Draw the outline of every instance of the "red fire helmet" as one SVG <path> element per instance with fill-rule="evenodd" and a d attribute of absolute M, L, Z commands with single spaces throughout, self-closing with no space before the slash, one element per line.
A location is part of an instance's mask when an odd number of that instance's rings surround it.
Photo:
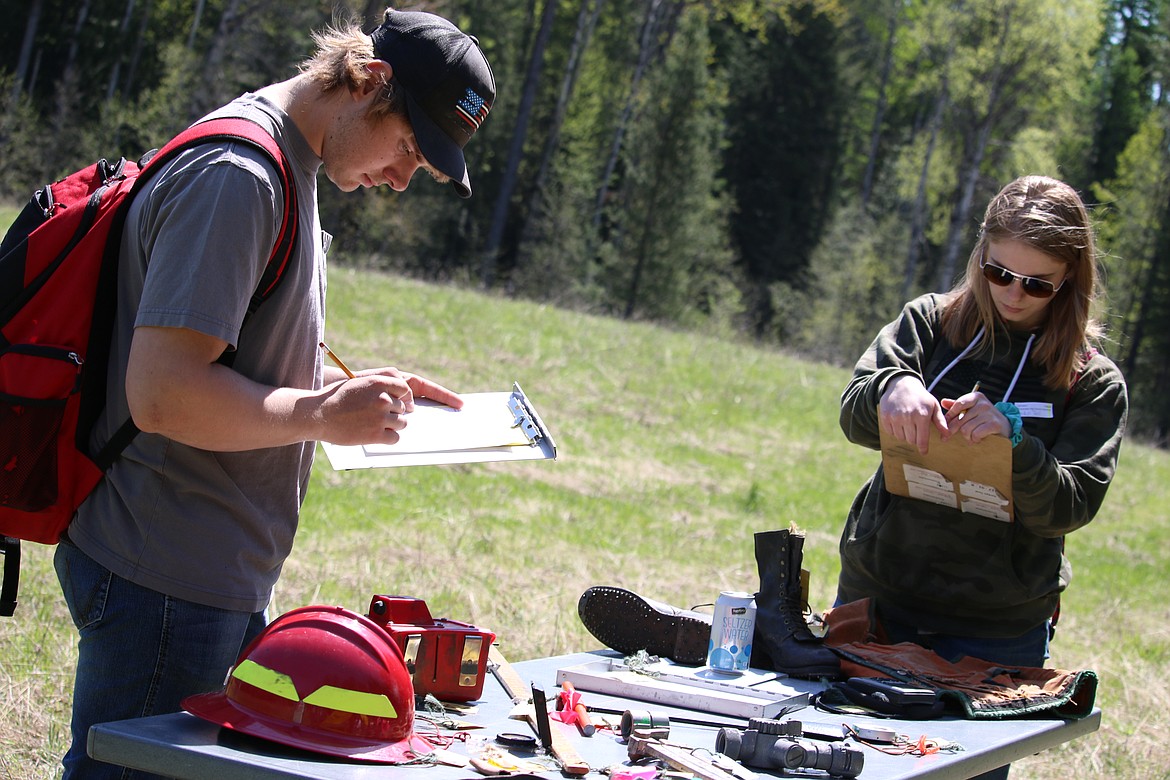
<path fill-rule="evenodd" d="M 181 705 L 192 714 L 234 730 L 283 744 L 329 755 L 371 762 L 400 763 L 436 748 L 414 732 L 414 688 L 400 650 L 388 633 L 370 619 L 342 607 L 308 606 L 289 611 L 272 621 L 240 655 L 223 691 L 186 697 Z"/>

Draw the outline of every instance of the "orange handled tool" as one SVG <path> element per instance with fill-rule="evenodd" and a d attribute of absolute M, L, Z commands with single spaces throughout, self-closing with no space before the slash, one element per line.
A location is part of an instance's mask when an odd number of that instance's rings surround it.
<path fill-rule="evenodd" d="M 595 731 L 595 727 L 589 716 L 587 707 L 577 698 L 573 706 L 573 709 L 577 717 L 577 724 L 582 734 L 587 737 L 592 736 Z M 562 689 L 571 698 L 576 692 L 575 688 L 570 681 L 567 680 L 562 683 Z"/>

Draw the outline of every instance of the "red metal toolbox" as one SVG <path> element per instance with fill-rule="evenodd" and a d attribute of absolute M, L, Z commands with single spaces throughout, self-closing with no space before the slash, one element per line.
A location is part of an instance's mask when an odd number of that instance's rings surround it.
<path fill-rule="evenodd" d="M 444 618 L 433 618 L 424 600 L 412 597 L 373 595 L 367 617 L 386 629 L 403 653 L 407 669 L 411 673 L 416 694 L 431 694 L 441 701 L 460 702 L 480 699 L 485 678 L 490 645 L 495 639 L 494 633 L 466 623 Z"/>

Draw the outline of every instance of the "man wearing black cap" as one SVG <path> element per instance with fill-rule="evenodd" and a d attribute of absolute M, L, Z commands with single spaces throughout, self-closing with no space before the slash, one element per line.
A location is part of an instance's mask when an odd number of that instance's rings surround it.
<path fill-rule="evenodd" d="M 66 779 L 122 777 L 122 769 L 86 757 L 87 730 L 94 723 L 177 711 L 184 696 L 222 688 L 227 670 L 265 622 L 271 592 L 291 547 L 317 440 L 346 444 L 395 442 L 418 396 L 460 406 L 458 395 L 425 378 L 389 367 L 362 371 L 352 378 L 322 360 L 327 235 L 316 212 L 318 170 L 343 191 L 385 184 L 402 192 L 420 166 L 467 198 L 472 190 L 462 149 L 487 116 L 495 97 L 494 78 L 477 41 L 431 13 L 390 11 L 370 35 L 355 27 L 329 29 L 315 37 L 319 49 L 295 77 L 242 96 L 211 115 L 252 119 L 275 139 L 291 171 L 296 198 L 297 244 L 274 292 L 243 321 L 285 219 L 282 181 L 267 156 L 245 143 L 202 143 L 163 165 L 129 210 L 120 253 L 118 302 L 108 379 L 108 408 L 95 428 L 91 444 L 96 452 L 130 416 L 141 430 L 80 509 L 55 554 L 56 571 L 81 640 L 73 700 L 72 745 L 63 761 Z M 219 361 L 224 352 L 235 353 L 230 368 Z"/>

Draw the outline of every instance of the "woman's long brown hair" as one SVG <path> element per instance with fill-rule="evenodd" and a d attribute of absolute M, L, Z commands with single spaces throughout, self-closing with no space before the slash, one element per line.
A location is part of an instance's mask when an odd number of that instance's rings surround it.
<path fill-rule="evenodd" d="M 1023 242 L 1066 265 L 1066 279 L 1046 308 L 1047 316 L 1031 356 L 1046 369 L 1045 384 L 1055 389 L 1068 388 L 1089 357 L 1092 342 L 1101 336 L 1101 326 L 1091 317 L 1091 308 L 1098 291 L 1097 253 L 1094 234 L 1085 205 L 1075 190 L 1061 181 L 1045 176 L 1024 176 L 1006 185 L 988 204 L 977 241 L 969 256 L 965 277 L 952 292 L 943 319 L 944 334 L 954 347 L 967 346 L 981 327 L 985 327 L 990 347 L 995 333 L 1003 327 L 990 296 L 989 285 L 980 268 L 991 241 L 1013 240 Z"/>

